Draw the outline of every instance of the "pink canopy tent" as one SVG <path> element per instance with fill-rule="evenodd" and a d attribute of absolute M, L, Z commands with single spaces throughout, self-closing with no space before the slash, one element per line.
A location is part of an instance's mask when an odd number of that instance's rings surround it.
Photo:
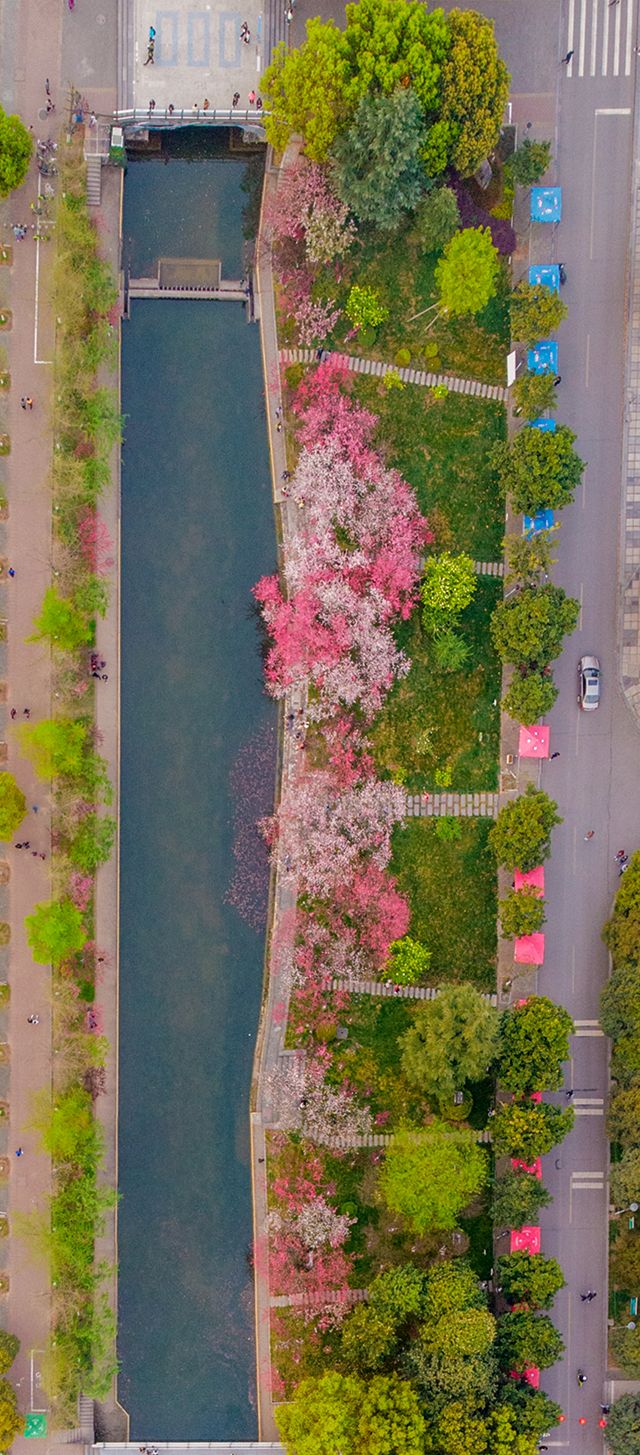
<path fill-rule="evenodd" d="M 521 1159 L 515 1158 L 511 1159 L 512 1168 L 516 1171 L 523 1170 L 539 1179 L 542 1179 L 542 1168 L 541 1157 L 537 1157 L 530 1165 Z"/>
<path fill-rule="evenodd" d="M 518 751 L 521 757 L 525 757 L 545 759 L 549 757 L 550 730 L 548 726 L 539 725 L 531 727 L 520 726 Z"/>
<path fill-rule="evenodd" d="M 516 938 L 514 945 L 514 956 L 516 963 L 542 965 L 544 961 L 544 954 L 545 938 L 544 933 L 538 932 Z"/>
<path fill-rule="evenodd" d="M 526 873 L 516 870 L 514 874 L 514 889 L 518 891 L 527 886 L 533 887 L 538 890 L 538 897 L 544 897 L 545 879 L 545 872 L 542 865 Z"/>
<path fill-rule="evenodd" d="M 510 1253 L 522 1251 L 532 1254 L 539 1254 L 541 1250 L 541 1230 L 539 1226 L 525 1226 L 517 1230 L 510 1230 Z"/>
<path fill-rule="evenodd" d="M 510 1371 L 510 1377 L 517 1380 L 523 1379 L 527 1383 L 533 1388 L 538 1389 L 540 1381 L 540 1372 L 537 1367 L 531 1366 L 519 1371 L 515 1370 Z"/>

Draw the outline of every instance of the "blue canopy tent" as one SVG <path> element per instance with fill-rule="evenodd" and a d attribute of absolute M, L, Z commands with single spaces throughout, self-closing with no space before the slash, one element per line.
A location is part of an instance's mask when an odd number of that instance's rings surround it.
<path fill-rule="evenodd" d="M 531 286 L 540 287 L 546 287 L 552 292 L 559 293 L 560 289 L 560 272 L 559 265 L 555 264 L 549 265 L 533 265 L 529 267 L 528 274 L 528 281 Z"/>
<path fill-rule="evenodd" d="M 527 367 L 530 372 L 537 374 L 543 374 L 551 372 L 557 375 L 558 363 L 558 346 L 555 340 L 547 340 L 539 343 L 527 352 Z"/>
<path fill-rule="evenodd" d="M 562 189 L 558 187 L 533 187 L 531 191 L 530 216 L 532 221 L 551 223 L 556 223 L 561 220 L 562 212 Z"/>
<path fill-rule="evenodd" d="M 554 525 L 554 512 L 550 509 L 544 509 L 539 511 L 532 517 L 528 515 L 523 515 L 523 535 L 528 537 L 549 529 Z"/>

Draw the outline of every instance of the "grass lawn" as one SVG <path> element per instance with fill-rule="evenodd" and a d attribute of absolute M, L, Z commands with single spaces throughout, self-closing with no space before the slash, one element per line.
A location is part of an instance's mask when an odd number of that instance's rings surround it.
<path fill-rule="evenodd" d="M 354 379 L 354 392 L 364 405 L 380 417 L 375 442 L 392 466 L 396 467 L 415 490 L 421 511 L 429 520 L 439 548 L 468 552 L 476 560 L 500 560 L 504 533 L 504 501 L 497 490 L 487 464 L 490 447 L 506 438 L 506 417 L 503 405 L 453 393 L 440 400 L 422 386 L 407 385 L 402 389 L 386 390 L 379 379 L 358 375 Z"/>
<path fill-rule="evenodd" d="M 348 1040 L 331 1044 L 335 1060 L 329 1075 L 330 1081 L 347 1082 L 358 1090 L 370 1106 L 374 1117 L 380 1113 L 388 1113 L 388 1123 L 380 1124 L 380 1130 L 388 1130 L 400 1120 L 424 1123 L 425 1100 L 411 1092 L 399 1072 L 400 1053 L 398 1042 L 410 1025 L 416 1010 L 416 1002 L 393 998 L 378 1000 L 368 995 L 352 995 L 349 1011 L 343 1014 L 342 1019 L 349 1028 Z"/>
<path fill-rule="evenodd" d="M 343 314 L 327 346 L 339 346 L 349 352 L 392 361 L 399 348 L 410 350 L 412 366 L 474 378 L 491 383 L 505 383 L 505 357 L 509 343 L 508 280 L 505 266 L 501 269 L 498 294 L 478 316 L 435 321 L 431 307 L 436 297 L 434 277 L 439 255 L 422 253 L 417 230 L 409 226 L 394 235 L 376 234 L 364 239 L 361 250 L 346 262 L 343 285 L 337 297 L 338 306 L 344 306 L 349 288 L 353 283 L 373 288 L 390 314 L 377 329 L 362 331 L 350 340 L 345 337 L 351 331 L 348 319 Z M 437 354 L 433 357 L 432 345 L 437 345 Z M 335 297 L 335 284 L 328 292 Z"/>
<path fill-rule="evenodd" d="M 395 684 L 375 722 L 372 735 L 378 772 L 402 782 L 413 792 L 437 787 L 436 773 L 445 774 L 456 792 L 490 790 L 497 787 L 497 764 L 499 749 L 499 708 L 493 704 L 500 697 L 501 669 L 489 637 L 489 617 L 502 593 L 502 581 L 479 576 L 475 597 L 460 619 L 460 632 L 470 647 L 470 657 L 462 671 L 445 673 L 432 664 L 430 642 L 422 628 L 420 608 L 397 631 L 397 639 L 413 663 L 409 675 Z"/>
<path fill-rule="evenodd" d="M 413 819 L 394 832 L 391 868 L 411 905 L 410 934 L 425 944 L 432 952 L 432 983 L 468 980 L 484 991 L 495 990 L 497 933 L 497 888 L 495 859 L 486 842 L 492 821 L 485 819 L 458 819 L 459 837 L 450 840 L 439 836 L 437 819 Z"/>

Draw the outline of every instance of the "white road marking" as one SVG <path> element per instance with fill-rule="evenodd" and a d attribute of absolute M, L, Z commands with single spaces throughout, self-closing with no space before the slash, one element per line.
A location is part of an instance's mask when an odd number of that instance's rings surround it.
<path fill-rule="evenodd" d="M 586 30 L 587 7 L 586 0 L 581 0 L 580 29 L 578 66 L 578 74 L 581 78 L 584 73 L 584 60 L 585 52 Z"/>
<path fill-rule="evenodd" d="M 573 49 L 574 18 L 575 8 L 575 0 L 569 0 L 568 17 L 568 36 L 567 53 Z M 567 66 L 567 75 L 570 77 L 573 73 L 573 59 L 571 59 Z"/>
<path fill-rule="evenodd" d="M 613 73 L 616 78 L 619 74 L 620 46 L 622 0 L 619 0 L 615 7 L 614 51 L 613 68 Z"/>
<path fill-rule="evenodd" d="M 590 70 L 590 75 L 595 77 L 596 61 L 597 35 L 598 21 L 598 6 L 599 0 L 593 0 L 592 13 L 591 57 Z"/>

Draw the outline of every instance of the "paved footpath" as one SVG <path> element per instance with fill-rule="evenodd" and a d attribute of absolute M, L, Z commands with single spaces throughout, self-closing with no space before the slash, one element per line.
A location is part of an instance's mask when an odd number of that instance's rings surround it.
<path fill-rule="evenodd" d="M 45 247 L 38 249 L 30 236 L 15 246 L 9 287 L 14 326 L 7 342 L 12 381 L 7 410 L 11 447 L 6 476 L 9 502 L 8 551 L 17 576 L 4 590 L 8 623 L 8 712 L 13 705 L 20 719 L 27 705 L 33 719 L 48 716 L 52 697 L 49 649 L 26 642 L 50 575 L 50 500 L 47 483 L 52 447 L 50 427 L 52 320 L 44 298 L 50 263 Z M 9 1035 L 11 1048 L 9 1151 L 10 1162 L 9 1207 L 10 1229 L 18 1217 L 42 1208 L 50 1188 L 50 1160 L 37 1149 L 37 1137 L 28 1127 L 34 1092 L 49 1090 L 51 1079 L 50 978 L 48 968 L 34 964 L 26 942 L 24 919 L 36 902 L 50 898 L 49 857 L 49 795 L 19 753 L 15 733 L 8 730 L 8 764 L 26 794 L 30 812 L 16 838 L 48 854 L 45 863 L 25 851 L 7 850 L 11 868 L 10 909 L 11 930 Z M 14 16 L 3 11 L 2 46 L 10 46 L 14 59 L 11 94 L 3 96 L 40 135 L 54 130 L 38 113 L 45 100 L 44 81 L 48 75 L 55 100 L 59 94 L 60 6 L 55 0 L 25 0 Z M 45 1406 L 38 1381 L 38 1358 L 30 1353 L 44 1348 L 49 1332 L 49 1293 L 47 1269 L 12 1230 L 8 1250 L 9 1293 L 5 1317 L 7 1327 L 19 1336 L 22 1348 L 12 1372 L 22 1411 Z M 2 206 L 3 219 L 31 223 L 29 204 L 37 195 L 37 172 L 33 163 L 26 184 Z M 29 414 L 19 407 L 22 394 L 31 395 L 36 403 Z M 21 1436 L 12 1445 L 17 1455 L 30 1448 Z M 37 1027 L 26 1022 L 32 1012 L 41 1017 Z M 25 1149 L 20 1159 L 14 1155 L 19 1145 Z"/>

